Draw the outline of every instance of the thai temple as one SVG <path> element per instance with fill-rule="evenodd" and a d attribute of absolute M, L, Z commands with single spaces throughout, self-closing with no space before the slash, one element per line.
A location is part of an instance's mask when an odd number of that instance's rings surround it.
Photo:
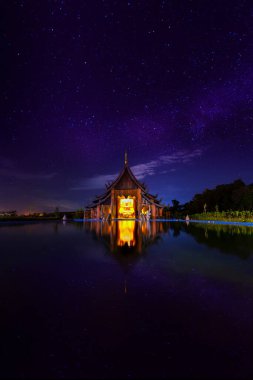
<path fill-rule="evenodd" d="M 96 197 L 92 204 L 86 208 L 85 215 L 86 218 L 97 219 L 102 219 L 106 220 L 111 219 L 146 219 L 153 218 L 151 219 L 161 218 L 162 216 L 163 207 L 157 197 L 158 196 L 149 194 L 146 186 L 137 179 L 129 167 L 127 153 L 125 153 L 124 166 L 117 178 L 112 182 L 106 186 L 106 191 L 101 195 Z"/>

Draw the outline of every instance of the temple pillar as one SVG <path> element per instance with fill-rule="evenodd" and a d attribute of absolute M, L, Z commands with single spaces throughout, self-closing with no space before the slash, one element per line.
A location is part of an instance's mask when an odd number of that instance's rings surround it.
<path fill-rule="evenodd" d="M 156 207 L 153 203 L 151 206 L 151 215 L 152 219 L 156 219 Z"/>
<path fill-rule="evenodd" d="M 117 202 L 116 195 L 114 189 L 112 189 L 111 192 L 111 215 L 112 219 L 118 218 L 117 217 Z"/>
<path fill-rule="evenodd" d="M 159 217 L 162 217 L 163 215 L 163 209 L 161 208 L 159 208 Z"/>
<path fill-rule="evenodd" d="M 138 189 L 137 192 L 136 203 L 137 201 L 136 209 L 137 213 L 136 218 L 140 218 L 141 215 L 142 203 L 141 189 Z"/>
<path fill-rule="evenodd" d="M 101 215 L 100 205 L 98 205 L 97 208 L 97 216 L 96 214 L 97 219 L 99 219 Z"/>

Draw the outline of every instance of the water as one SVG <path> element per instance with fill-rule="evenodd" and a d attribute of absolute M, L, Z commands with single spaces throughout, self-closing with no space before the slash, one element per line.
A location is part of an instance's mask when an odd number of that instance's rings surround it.
<path fill-rule="evenodd" d="M 0 344 L 1 356 L 0 377 L 21 378 L 157 378 L 253 379 L 253 266 L 253 228 L 237 226 L 156 222 L 144 225 L 134 221 L 120 221 L 109 224 L 96 222 L 74 223 L 50 222 L 0 226 L 0 271 L 1 339 Z"/>

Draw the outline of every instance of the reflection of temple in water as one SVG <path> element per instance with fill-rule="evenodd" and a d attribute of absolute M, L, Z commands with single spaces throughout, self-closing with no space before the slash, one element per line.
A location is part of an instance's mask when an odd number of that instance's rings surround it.
<path fill-rule="evenodd" d="M 147 247 L 154 244 L 160 240 L 163 234 L 168 234 L 174 238 L 187 235 L 191 235 L 199 244 L 203 244 L 211 248 L 219 249 L 220 252 L 231 255 L 235 255 L 243 259 L 247 259 L 253 255 L 253 228 L 243 225 L 227 225 L 212 223 L 193 223 L 153 221 L 148 221 L 144 222 L 132 220 L 120 220 L 111 222 L 93 221 L 89 221 L 82 223 L 75 223 L 76 227 L 83 228 L 87 231 L 91 232 L 96 239 L 104 243 L 110 253 L 124 253 L 113 256 L 124 265 L 129 262 L 129 264 L 141 257 L 140 253 L 144 253 Z"/>
<path fill-rule="evenodd" d="M 133 220 L 117 220 L 119 221 L 103 222 L 92 221 L 84 223 L 85 228 L 96 234 L 96 238 L 104 241 L 108 249 L 112 252 L 123 252 L 127 253 L 133 252 L 140 253 L 149 245 L 154 243 L 159 239 L 161 234 L 167 232 L 169 228 L 168 223 L 158 222 L 141 222 Z"/>
<path fill-rule="evenodd" d="M 113 220 L 109 222 L 103 221 L 88 221 L 83 223 L 84 229 L 94 234 L 94 237 L 104 243 L 107 249 L 125 274 L 124 284 L 122 286 L 124 293 L 128 294 L 128 279 L 127 275 L 133 266 L 142 258 L 146 248 L 150 245 L 154 244 L 161 239 L 161 235 L 169 230 L 169 223 L 163 222 L 153 222 L 148 221 L 144 222 L 133 220 Z"/>

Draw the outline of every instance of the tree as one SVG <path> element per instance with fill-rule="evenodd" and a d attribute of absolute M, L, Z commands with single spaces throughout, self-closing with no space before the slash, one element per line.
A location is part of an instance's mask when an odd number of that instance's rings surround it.
<path fill-rule="evenodd" d="M 178 211 L 179 210 L 179 206 L 180 202 L 178 200 L 174 199 L 172 201 L 172 207 L 173 211 Z"/>
<path fill-rule="evenodd" d="M 191 201 L 184 205 L 184 213 L 194 214 L 199 213 L 207 213 L 207 204 L 208 206 L 208 212 L 221 212 L 230 210 L 235 211 L 251 210 L 253 207 L 253 184 L 247 186 L 242 180 L 238 179 L 231 183 L 227 184 L 222 184 L 217 186 L 213 189 L 206 189 L 200 194 L 196 194 Z"/>
<path fill-rule="evenodd" d="M 170 217 L 170 205 L 168 204 L 167 206 L 163 207 L 163 217 L 168 218 Z"/>
<path fill-rule="evenodd" d="M 82 219 L 84 214 L 84 209 L 82 208 L 80 208 L 76 210 L 74 216 L 75 219 Z"/>
<path fill-rule="evenodd" d="M 180 212 L 182 208 L 179 201 L 175 199 L 173 199 L 172 202 L 172 207 L 170 207 L 170 211 L 173 217 L 177 218 L 181 217 Z"/>
<path fill-rule="evenodd" d="M 59 207 L 57 206 L 55 207 L 54 216 L 57 218 L 61 217 L 60 216 Z"/>

